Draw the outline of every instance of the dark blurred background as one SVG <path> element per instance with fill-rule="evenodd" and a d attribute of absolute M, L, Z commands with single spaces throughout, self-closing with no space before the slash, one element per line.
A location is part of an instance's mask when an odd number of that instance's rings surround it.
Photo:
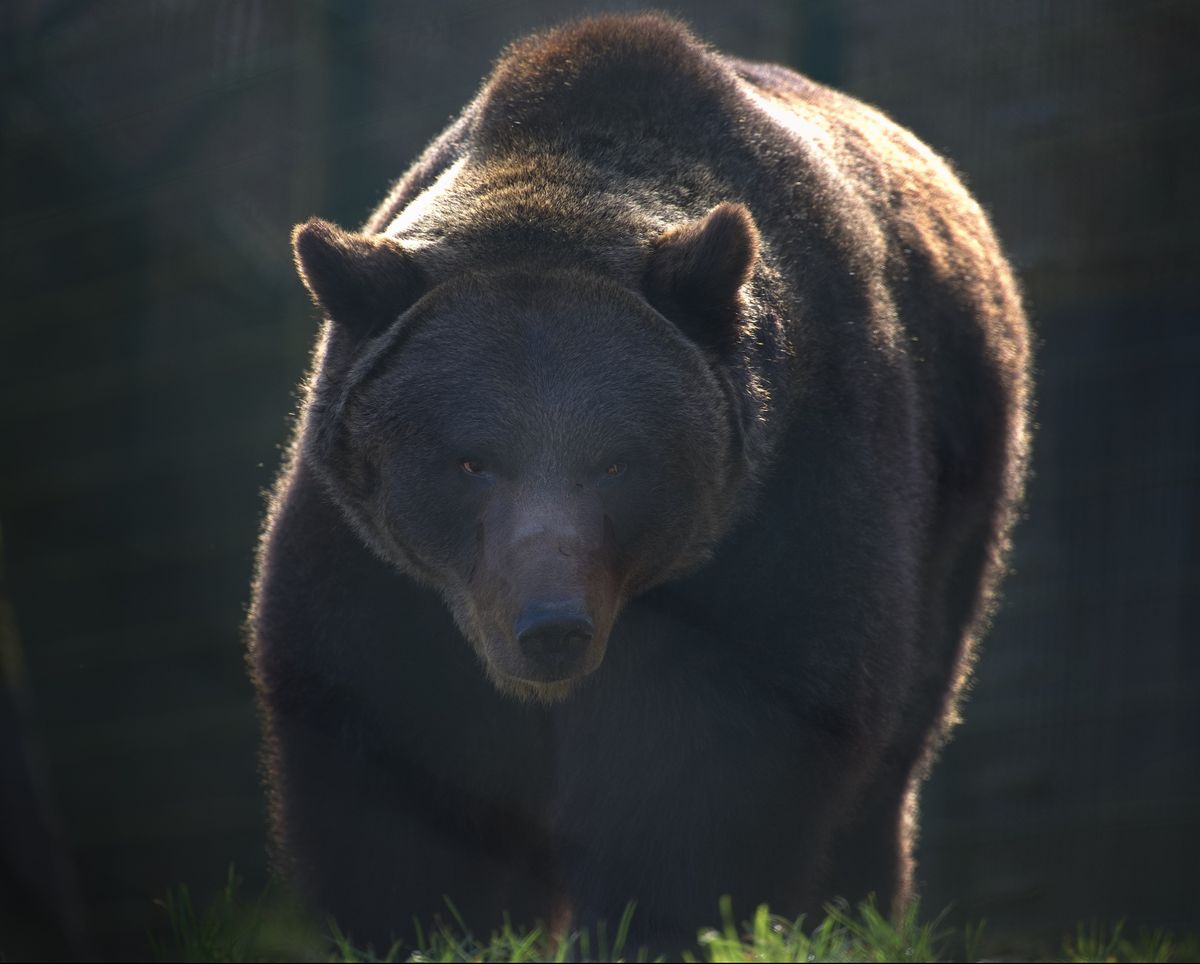
<path fill-rule="evenodd" d="M 584 11 L 633 8 L 637 3 L 329 0 L 325 2 L 8 0 L 0 8 L 0 519 L 0 952 L 12 958 L 82 952 L 144 957 L 153 897 L 184 881 L 201 897 L 216 890 L 232 860 L 254 890 L 266 879 L 264 802 L 256 766 L 257 725 L 240 638 L 264 491 L 274 476 L 317 321 L 290 269 L 288 229 L 311 213 L 358 225 L 421 148 L 469 98 L 503 44 L 530 29 Z M 1036 467 L 1003 604 L 984 650 L 965 720 L 925 791 L 919 874 L 928 914 L 954 903 L 954 920 L 987 918 L 990 933 L 1049 938 L 1086 919 L 1200 929 L 1200 240 L 1200 3 L 1115 0 L 907 0 L 704 0 L 675 8 L 718 47 L 743 56 L 787 63 L 879 106 L 951 159 L 989 212 L 1021 275 L 1039 343 Z"/>

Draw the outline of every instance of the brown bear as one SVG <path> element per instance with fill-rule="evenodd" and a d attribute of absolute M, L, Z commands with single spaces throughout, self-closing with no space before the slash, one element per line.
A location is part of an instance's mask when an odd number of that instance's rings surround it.
<path fill-rule="evenodd" d="M 677 952 L 730 894 L 739 915 L 761 903 L 794 916 L 839 895 L 899 907 L 911 896 L 911 839 L 918 785 L 949 724 L 1002 564 L 1026 463 L 1030 344 L 1017 289 L 983 213 L 939 157 L 875 110 L 782 68 L 725 57 L 664 16 L 641 14 L 579 21 L 515 43 L 459 118 L 418 159 L 359 233 L 311 219 L 293 234 L 297 268 L 325 319 L 290 457 L 270 503 L 253 603 L 251 657 L 263 713 L 278 852 L 305 892 L 357 940 L 382 944 L 445 911 L 444 896 L 483 934 L 502 920 L 591 927 L 635 902 L 633 941 Z"/>

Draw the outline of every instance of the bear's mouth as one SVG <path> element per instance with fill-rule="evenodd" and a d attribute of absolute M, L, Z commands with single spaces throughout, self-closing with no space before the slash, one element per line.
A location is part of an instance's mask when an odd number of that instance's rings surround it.
<path fill-rule="evenodd" d="M 553 691 L 570 687 L 596 670 L 604 659 L 607 633 L 602 636 L 593 633 L 586 636 L 567 634 L 560 638 L 534 645 L 516 639 L 492 638 L 485 643 L 483 654 L 490 676 L 524 688 Z"/>
<path fill-rule="evenodd" d="M 498 668 L 485 658 L 484 667 L 489 679 L 499 692 L 522 702 L 538 703 L 548 705 L 562 703 L 569 699 L 586 679 L 586 675 L 578 675 L 556 680 L 532 680 L 509 675 Z"/>

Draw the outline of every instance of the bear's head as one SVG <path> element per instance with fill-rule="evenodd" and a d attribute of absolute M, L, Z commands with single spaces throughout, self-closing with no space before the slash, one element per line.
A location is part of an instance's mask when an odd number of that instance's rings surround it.
<path fill-rule="evenodd" d="M 745 208 L 725 203 L 701 219 L 664 233 L 649 250 L 642 291 L 578 270 L 507 266 L 431 282 L 411 252 L 386 236 L 350 234 L 317 219 L 296 228 L 294 240 L 298 269 L 328 321 L 304 418 L 301 452 L 364 541 L 390 565 L 439 590 L 494 682 L 509 693 L 547 701 L 559 699 L 601 663 L 613 625 L 628 600 L 701 564 L 727 528 L 732 488 L 740 482 L 736 408 L 720 366 L 736 337 L 739 294 L 757 258 L 757 234 Z"/>

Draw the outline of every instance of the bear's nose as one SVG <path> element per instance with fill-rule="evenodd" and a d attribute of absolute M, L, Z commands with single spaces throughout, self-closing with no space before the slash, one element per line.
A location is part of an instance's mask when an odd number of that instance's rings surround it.
<path fill-rule="evenodd" d="M 573 607 L 569 610 L 559 607 L 531 606 L 524 611 L 516 622 L 515 630 L 521 650 L 528 658 L 541 660 L 575 657 L 590 642 L 594 634 L 594 625 L 586 615 Z"/>

